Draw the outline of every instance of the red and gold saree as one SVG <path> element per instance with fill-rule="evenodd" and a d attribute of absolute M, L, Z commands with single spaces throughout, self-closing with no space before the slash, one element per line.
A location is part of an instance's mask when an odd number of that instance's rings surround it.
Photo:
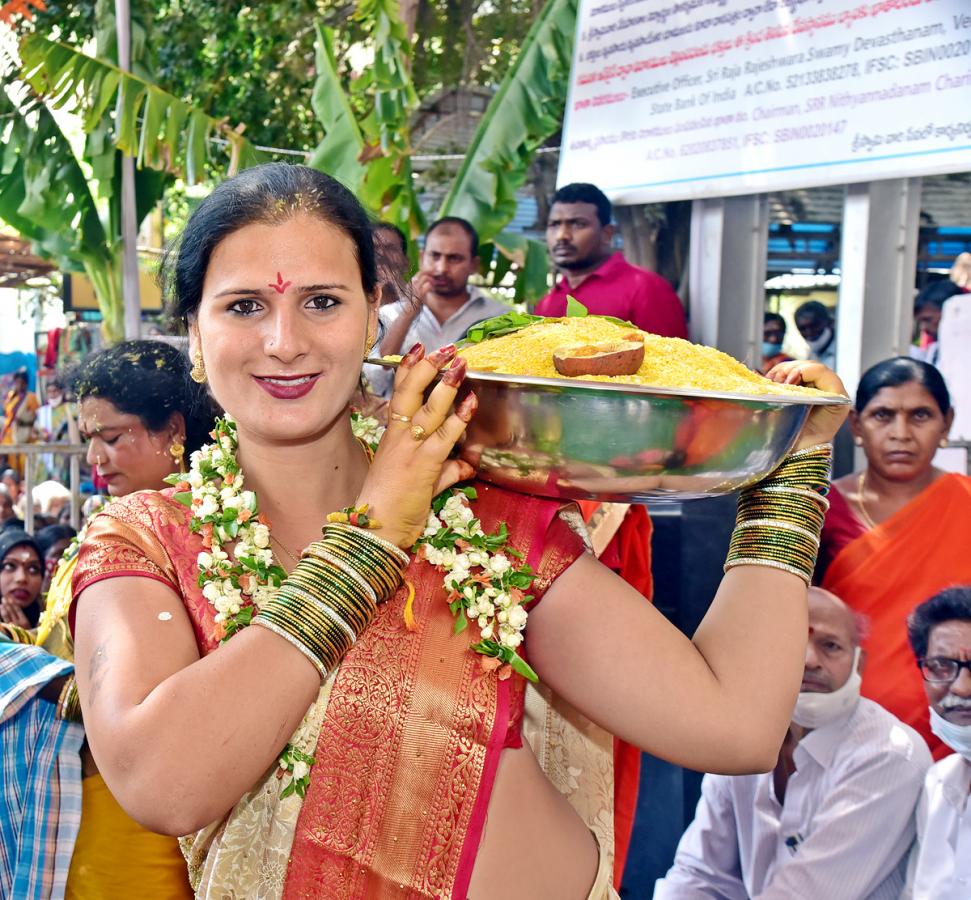
<path fill-rule="evenodd" d="M 610 737 L 566 709 L 562 715 L 536 690 L 526 702 L 526 684 L 518 675 L 502 680 L 469 650 L 470 633 L 455 634 L 439 571 L 416 559 L 405 574 L 416 590 L 414 613 L 419 627 L 413 632 L 404 627 L 405 587 L 387 602 L 337 670 L 327 680 L 291 742 L 316 758 L 305 799 L 292 795 L 282 800 L 275 770 L 268 772 L 224 819 L 182 842 L 199 896 L 358 898 L 465 898 L 502 748 L 519 745 L 525 732 L 550 779 L 570 798 L 609 855 L 612 839 Z M 218 650 L 213 611 L 197 586 L 197 557 L 202 541 L 187 528 L 187 510 L 163 493 L 143 492 L 114 503 L 92 525 L 80 554 L 74 584 L 75 596 L 99 579 L 135 574 L 163 581 L 180 594 L 192 621 L 201 655 Z M 559 504 L 480 485 L 475 510 L 487 530 L 507 521 L 512 542 L 539 574 L 533 592 L 539 599 L 551 582 L 583 552 L 583 543 L 559 515 Z"/>
<path fill-rule="evenodd" d="M 821 585 L 868 618 L 871 632 L 863 644 L 867 654 L 862 687 L 863 695 L 877 702 L 923 735 L 937 759 L 951 751 L 930 732 L 927 701 L 920 674 L 907 641 L 906 619 L 915 607 L 946 587 L 971 583 L 971 554 L 968 541 L 971 534 L 971 478 L 950 473 L 937 479 L 912 502 L 876 527 L 867 531 L 854 517 L 848 505 L 835 488 L 831 495 L 833 502 L 823 533 L 823 548 L 829 560 Z"/>

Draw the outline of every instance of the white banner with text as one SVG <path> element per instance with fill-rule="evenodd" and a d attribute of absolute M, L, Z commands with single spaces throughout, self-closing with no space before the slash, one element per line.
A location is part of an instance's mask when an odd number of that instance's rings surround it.
<path fill-rule="evenodd" d="M 971 0 L 883 0 L 856 5 L 849 0 L 582 0 L 557 183 L 594 182 L 618 203 L 639 203 L 731 195 L 971 170 Z"/>

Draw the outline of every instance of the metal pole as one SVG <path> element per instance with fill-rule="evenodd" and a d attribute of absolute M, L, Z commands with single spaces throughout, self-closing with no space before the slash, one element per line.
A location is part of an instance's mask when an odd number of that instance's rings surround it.
<path fill-rule="evenodd" d="M 81 512 L 80 489 L 80 457 L 73 454 L 69 458 L 70 471 L 71 509 L 71 526 L 76 530 L 80 529 Z"/>
<path fill-rule="evenodd" d="M 919 177 L 848 185 L 844 203 L 841 254 L 841 276 L 836 328 L 837 352 L 837 369 L 849 393 L 853 395 L 863 371 L 888 356 L 907 355 L 913 320 L 913 302 L 922 182 Z"/>
<path fill-rule="evenodd" d="M 761 363 L 761 340 L 764 304 L 764 288 L 767 266 L 768 214 L 767 194 L 693 201 L 689 269 L 690 301 L 690 336 L 693 341 L 717 347 L 753 367 Z"/>
<path fill-rule="evenodd" d="M 24 529 L 28 534 L 34 534 L 34 528 L 33 473 L 35 459 L 32 455 L 25 456 L 24 475 L 22 481 L 21 507 L 23 511 Z"/>
<path fill-rule="evenodd" d="M 888 357 L 907 354 L 913 319 L 913 302 L 922 182 L 919 177 L 848 185 L 844 202 L 840 261 L 841 273 L 836 322 L 836 368 L 851 397 L 855 394 L 860 377 L 868 367 Z M 854 453 L 856 470 L 865 466 L 865 457 L 858 447 Z"/>
<path fill-rule="evenodd" d="M 135 193 L 135 161 L 133 157 L 123 153 L 121 163 L 121 231 L 123 246 L 122 281 L 124 309 L 124 333 L 126 339 L 138 339 L 141 335 L 141 312 L 138 263 L 136 246 L 137 234 L 137 219 Z M 116 26 L 119 68 L 126 73 L 131 70 L 131 41 L 130 12 L 128 0 L 115 0 Z"/>

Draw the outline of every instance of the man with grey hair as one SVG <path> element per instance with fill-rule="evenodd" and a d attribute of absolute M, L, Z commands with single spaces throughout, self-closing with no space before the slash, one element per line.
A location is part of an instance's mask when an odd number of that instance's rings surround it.
<path fill-rule="evenodd" d="M 936 762 L 927 774 L 916 814 L 917 841 L 911 854 L 905 898 L 916 900 L 967 900 L 971 895 L 971 806 L 968 802 L 971 791 L 971 585 L 945 589 L 916 608 L 908 620 L 908 636 L 922 674 L 929 705 L 932 732 L 956 752 Z"/>
<path fill-rule="evenodd" d="M 795 900 L 897 900 L 904 883 L 906 857 L 914 837 L 914 811 L 922 781 L 932 759 L 921 736 L 874 702 L 859 696 L 864 654 L 860 646 L 860 623 L 842 600 L 819 588 L 809 589 L 809 632 L 803 681 L 787 736 L 772 773 L 737 776 L 705 775 L 696 816 L 679 843 L 673 868 L 656 885 L 654 900 Z"/>

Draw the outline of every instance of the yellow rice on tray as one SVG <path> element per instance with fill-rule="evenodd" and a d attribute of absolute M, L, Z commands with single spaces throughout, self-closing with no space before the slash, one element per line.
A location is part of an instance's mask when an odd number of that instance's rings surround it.
<path fill-rule="evenodd" d="M 643 363 L 635 375 L 584 375 L 564 380 L 593 381 L 639 384 L 656 387 L 761 395 L 782 394 L 818 395 L 823 392 L 800 386 L 777 384 L 752 371 L 729 355 L 710 347 L 643 332 L 645 351 Z M 554 368 L 553 354 L 556 349 L 571 345 L 621 341 L 633 331 L 599 316 L 550 319 L 527 326 L 517 332 L 464 347 L 458 353 L 467 359 L 470 370 L 565 379 Z"/>

